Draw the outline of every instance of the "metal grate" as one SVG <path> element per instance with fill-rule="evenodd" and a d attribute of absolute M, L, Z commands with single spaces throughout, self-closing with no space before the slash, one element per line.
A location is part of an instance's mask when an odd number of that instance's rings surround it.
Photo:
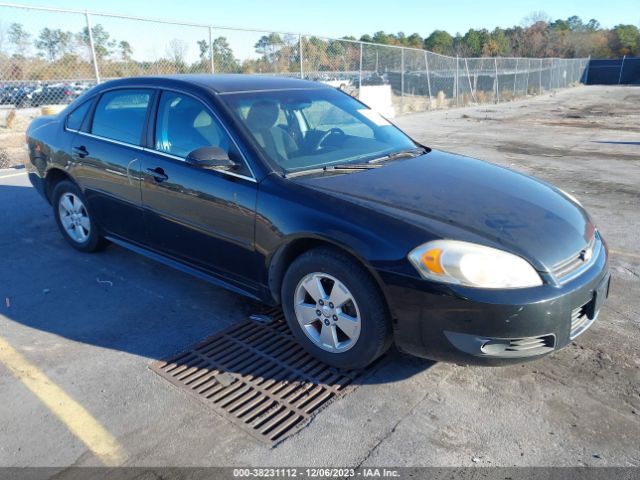
<path fill-rule="evenodd" d="M 290 332 L 280 309 L 275 309 L 256 317 L 257 321 L 247 320 L 224 330 L 172 357 L 152 364 L 149 368 L 190 395 L 195 397 L 260 440 L 275 445 L 307 425 L 311 418 L 331 401 L 344 395 L 353 388 L 354 382 L 371 371 L 373 365 L 364 370 L 350 371 L 340 370 L 322 363 L 312 357 L 302 349 Z"/>

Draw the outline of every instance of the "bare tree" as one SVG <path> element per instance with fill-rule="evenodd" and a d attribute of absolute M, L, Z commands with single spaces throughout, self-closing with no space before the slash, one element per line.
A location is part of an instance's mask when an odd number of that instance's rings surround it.
<path fill-rule="evenodd" d="M 17 23 L 12 23 L 9 28 L 8 32 L 8 36 L 9 42 L 13 45 L 14 49 L 15 55 L 22 57 L 24 57 L 28 55 L 31 44 L 31 34 L 26 31 L 21 24 Z"/>
<path fill-rule="evenodd" d="M 177 38 L 173 38 L 168 44 L 166 50 L 166 54 L 168 58 L 175 66 L 177 73 L 183 73 L 186 71 L 186 67 L 185 58 L 187 53 L 188 47 L 187 43 L 183 40 Z"/>

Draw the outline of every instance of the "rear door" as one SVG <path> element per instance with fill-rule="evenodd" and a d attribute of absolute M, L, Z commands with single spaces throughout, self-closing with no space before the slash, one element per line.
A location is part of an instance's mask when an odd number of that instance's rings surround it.
<path fill-rule="evenodd" d="M 138 243 L 144 243 L 145 239 L 140 189 L 141 175 L 142 138 L 146 123 L 149 109 L 155 91 L 151 89 L 115 89 L 103 93 L 97 101 L 91 120 L 86 131 L 81 131 L 75 136 L 72 146 L 72 154 L 76 163 L 76 175 L 84 189 L 91 210 L 100 226 L 108 233 Z"/>
<path fill-rule="evenodd" d="M 145 152 L 142 164 L 142 198 L 145 222 L 150 243 L 156 250 L 222 277 L 245 289 L 252 289 L 257 258 L 254 248 L 254 231 L 257 184 L 237 146 L 211 109 L 200 100 L 187 94 L 173 91 L 163 91 L 158 102 L 156 120 L 148 127 L 153 129 L 153 147 Z M 204 146 L 221 147 L 239 166 L 233 173 L 191 166 L 184 161 L 190 152 Z"/>

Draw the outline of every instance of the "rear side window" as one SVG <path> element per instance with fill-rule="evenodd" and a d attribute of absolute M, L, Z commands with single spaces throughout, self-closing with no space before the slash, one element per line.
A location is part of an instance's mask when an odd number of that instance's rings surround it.
<path fill-rule="evenodd" d="M 96 135 L 123 142 L 139 145 L 147 111 L 151 96 L 151 90 L 126 89 L 107 92 L 100 98 L 95 111 L 93 120 L 92 133 Z"/>
<path fill-rule="evenodd" d="M 67 129 L 78 130 L 81 128 L 83 121 L 93 101 L 87 101 L 78 107 L 71 113 L 67 116 L 66 125 Z"/>

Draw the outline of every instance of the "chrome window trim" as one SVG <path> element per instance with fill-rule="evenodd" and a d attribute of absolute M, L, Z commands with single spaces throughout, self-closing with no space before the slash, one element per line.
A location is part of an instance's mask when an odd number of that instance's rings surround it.
<path fill-rule="evenodd" d="M 159 86 L 155 89 L 160 90 L 160 94 L 164 91 L 177 93 L 188 96 L 202 104 L 222 128 L 233 144 L 250 172 L 251 176 L 242 175 L 226 171 L 218 170 L 219 172 L 240 178 L 252 180 L 257 184 L 257 180 L 250 163 L 235 139 L 225 124 L 206 102 L 197 96 L 179 89 L 171 87 L 165 87 Z M 154 148 L 150 149 L 146 148 L 145 151 L 149 151 L 161 154 L 177 160 L 185 161 L 185 158 L 161 151 Z M 158 108 L 156 108 L 154 122 L 154 141 L 155 139 L 155 123 L 157 119 L 159 108 L 159 103 L 162 99 L 162 95 L 160 95 L 160 99 L 158 102 Z"/>
<path fill-rule="evenodd" d="M 187 164 L 184 158 L 171 154 L 153 149 L 146 148 L 142 148 L 143 152 L 155 154 L 169 158 Z M 257 184 L 257 180 L 253 177 L 251 177 L 223 170 L 214 170 L 216 172 L 227 175 L 247 180 Z"/>
<path fill-rule="evenodd" d="M 99 136 L 91 133 L 80 131 L 75 131 L 75 133 L 89 137 L 109 142 L 115 144 L 123 146 L 128 147 L 141 151 L 145 149 L 141 146 L 127 143 L 105 137 Z"/>
<path fill-rule="evenodd" d="M 289 91 L 296 91 L 321 90 L 334 88 L 329 86 L 317 85 L 319 86 L 299 87 L 291 87 L 277 88 L 265 89 L 232 91 L 222 92 L 216 92 L 216 95 L 222 96 L 252 93 L 278 92 Z"/>

